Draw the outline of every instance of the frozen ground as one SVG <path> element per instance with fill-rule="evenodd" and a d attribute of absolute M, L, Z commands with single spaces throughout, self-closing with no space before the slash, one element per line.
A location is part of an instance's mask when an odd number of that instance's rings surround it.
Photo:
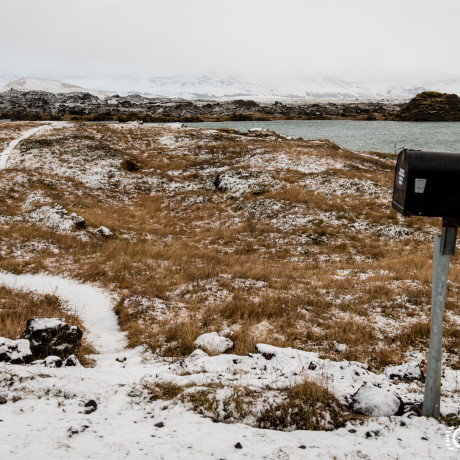
<path fill-rule="evenodd" d="M 156 358 L 140 349 L 125 349 L 125 335 L 119 329 L 112 308 L 115 299 L 98 287 L 48 275 L 14 275 L 1 272 L 0 283 L 18 289 L 57 294 L 81 316 L 96 350 L 95 368 L 41 368 L 34 366 L 0 365 L 0 394 L 9 400 L 0 407 L 0 455 L 6 459 L 106 459 L 142 458 L 169 459 L 242 458 L 275 459 L 334 458 L 417 459 L 458 458 L 459 452 L 447 448 L 445 441 L 446 426 L 438 422 L 409 413 L 401 417 L 385 417 L 373 418 L 330 432 L 301 431 L 283 432 L 253 428 L 242 424 L 215 423 L 188 410 L 180 403 L 151 399 L 145 385 L 168 381 L 179 385 L 198 386 L 217 380 L 227 385 L 262 386 L 269 383 L 272 388 L 295 380 L 302 371 L 314 378 L 320 371 L 322 379 L 326 375 L 337 395 L 345 399 L 366 381 L 396 390 L 405 402 L 419 399 L 412 384 L 393 385 L 385 375 L 371 374 L 360 363 L 322 361 L 316 354 L 267 346 L 258 346 L 262 352 L 275 354 L 269 362 L 261 353 L 250 356 L 223 355 L 212 357 L 202 354 L 174 363 Z M 85 402 L 96 400 L 97 410 L 89 415 L 85 413 Z M 443 401 L 444 410 L 452 409 L 456 401 L 448 398 Z M 442 383 L 449 388 L 453 383 L 447 376 Z M 308 370 L 310 361 L 318 365 L 314 371 Z M 235 448 L 238 442 L 243 448 Z"/>
<path fill-rule="evenodd" d="M 0 155 L 0 239 L 0 286 L 60 296 L 65 307 L 79 315 L 86 328 L 86 337 L 96 350 L 94 368 L 54 368 L 0 364 L 0 393 L 8 402 L 0 407 L 0 459 L 123 458 L 205 459 L 388 458 L 458 458 L 459 452 L 445 446 L 446 425 L 416 415 L 424 394 L 422 381 L 389 380 L 402 371 L 414 376 L 425 358 L 424 329 L 417 325 L 428 318 L 426 261 L 413 246 L 426 247 L 434 227 L 405 226 L 399 217 L 388 220 L 390 159 L 370 154 L 355 154 L 323 141 L 284 140 L 270 133 L 240 134 L 135 124 L 113 125 L 54 123 L 39 126 L 21 125 L 13 140 L 12 127 L 5 125 L 5 148 Z M 254 414 L 303 379 L 321 382 L 345 405 L 363 384 L 371 385 L 376 404 L 385 406 L 387 392 L 397 394 L 407 406 L 404 416 L 362 418 L 334 431 L 277 431 L 254 428 Z M 173 359 L 160 356 L 164 349 L 144 346 L 152 336 L 161 336 L 168 323 L 188 324 L 195 318 L 197 334 L 216 331 L 244 345 L 244 335 L 253 335 L 259 343 L 242 353 L 211 356 L 193 349 Z M 459 315 L 458 304 L 459 278 L 454 260 L 449 284 L 442 408 L 443 415 L 459 413 L 460 371 L 456 369 Z M 226 418 L 224 403 L 242 388 L 255 393 L 251 414 L 241 423 L 216 423 L 193 412 L 188 398 L 158 398 L 152 390 L 167 383 L 182 388 L 185 396 L 204 390 L 217 402 L 217 415 Z M 256 318 L 245 322 L 228 314 L 242 300 Z M 375 364 L 380 349 L 394 352 L 392 364 L 406 363 L 405 368 Z M 121 331 L 113 309 L 119 299 L 126 298 L 119 312 L 128 311 L 135 319 L 120 317 Z M 135 347 L 128 348 L 131 333 L 140 331 Z M 414 324 L 414 340 L 408 344 L 403 339 Z M 89 414 L 85 403 L 94 400 L 98 409 Z M 103 235 L 95 228 L 110 228 L 110 235 Z M 73 225 L 82 215 L 87 226 Z M 369 330 L 373 333 L 368 340 L 359 341 Z M 174 348 L 182 337 L 178 335 L 172 339 Z M 275 309 L 270 309 L 272 295 L 276 300 Z M 373 373 L 364 362 L 374 363 Z M 223 318 L 209 318 L 220 311 Z"/>

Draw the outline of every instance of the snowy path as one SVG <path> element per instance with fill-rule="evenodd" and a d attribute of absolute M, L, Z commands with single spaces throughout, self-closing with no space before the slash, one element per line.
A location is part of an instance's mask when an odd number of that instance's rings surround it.
<path fill-rule="evenodd" d="M 459 451 L 447 449 L 445 442 L 446 427 L 433 419 L 411 416 L 374 418 L 330 432 L 304 431 L 284 432 L 254 428 L 241 424 L 216 423 L 186 409 L 183 405 L 150 398 L 143 383 L 154 384 L 159 381 L 173 382 L 179 385 L 203 385 L 214 373 L 227 386 L 241 370 L 242 378 L 254 383 L 271 376 L 275 382 L 279 377 L 263 357 L 265 374 L 254 374 L 251 378 L 249 369 L 257 367 L 257 357 L 227 355 L 190 359 L 175 363 L 151 358 L 145 360 L 139 350 L 126 350 L 126 338 L 119 328 L 113 309 L 115 299 L 107 292 L 93 285 L 51 275 L 18 275 L 0 272 L 0 284 L 10 288 L 60 296 L 81 317 L 87 329 L 87 336 L 100 355 L 93 355 L 97 362 L 96 368 L 68 367 L 55 369 L 38 366 L 22 366 L 0 363 L 0 395 L 7 398 L 7 403 L 0 406 L 0 459 L 26 460 L 33 458 L 37 460 L 124 459 L 150 458 L 167 460 L 220 458 L 228 460 L 258 459 L 275 460 L 353 458 L 386 459 L 402 458 L 409 459 L 458 458 Z M 277 349 L 288 357 L 281 366 L 287 375 L 297 375 L 296 360 L 290 354 L 309 354 L 291 349 Z M 97 410 L 90 414 L 85 413 L 85 403 L 91 399 L 97 402 Z M 382 377 L 362 373 L 366 380 Z M 248 362 L 239 370 L 234 361 Z M 121 355 L 127 360 L 122 362 L 115 360 Z M 275 356 L 269 363 L 277 363 Z M 240 442 L 243 448 L 234 448 Z"/>
<path fill-rule="evenodd" d="M 120 352 L 127 346 L 125 334 L 120 331 L 115 313 L 113 311 L 114 299 L 105 291 L 89 284 L 82 284 L 72 280 L 54 276 L 41 274 L 35 275 L 16 275 L 0 271 L 0 284 L 16 289 L 34 291 L 41 294 L 54 294 L 66 302 L 70 308 L 74 309 L 85 325 L 87 338 L 99 354 L 107 354 Z"/>
<path fill-rule="evenodd" d="M 8 146 L 0 154 L 0 170 L 6 168 L 9 157 L 11 153 L 17 146 L 20 142 L 42 131 L 50 129 L 55 125 L 53 124 L 44 125 L 34 128 L 30 129 L 26 131 L 19 137 L 10 142 Z"/>

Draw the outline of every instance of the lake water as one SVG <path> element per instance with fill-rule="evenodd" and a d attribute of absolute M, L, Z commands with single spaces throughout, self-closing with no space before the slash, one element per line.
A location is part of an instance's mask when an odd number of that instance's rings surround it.
<path fill-rule="evenodd" d="M 187 123 L 186 125 L 191 127 L 214 128 L 234 128 L 244 132 L 251 128 L 267 128 L 285 136 L 296 137 L 301 137 L 305 139 L 328 139 L 342 147 L 352 150 L 395 152 L 395 142 L 398 152 L 400 148 L 418 149 L 432 151 L 460 152 L 460 122 L 418 122 L 365 121 L 345 120 L 321 121 L 288 120 L 286 121 L 249 122 L 223 122 L 201 123 Z"/>

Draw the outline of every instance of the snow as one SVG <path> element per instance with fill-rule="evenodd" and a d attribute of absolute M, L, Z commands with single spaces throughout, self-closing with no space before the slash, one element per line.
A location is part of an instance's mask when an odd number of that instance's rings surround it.
<path fill-rule="evenodd" d="M 22 339 L 16 340 L 11 340 L 6 338 L 0 337 L 0 356 L 6 356 L 8 361 L 19 362 L 24 362 L 32 357 L 29 340 Z"/>
<path fill-rule="evenodd" d="M 211 332 L 200 335 L 195 341 L 194 344 L 197 348 L 204 350 L 210 354 L 215 355 L 224 353 L 229 350 L 234 346 L 233 342 L 229 339 L 224 337 L 219 336 L 218 332 Z"/>
<path fill-rule="evenodd" d="M 8 273 L 0 272 L 0 283 L 13 289 L 33 291 L 42 294 L 54 294 L 62 299 L 80 316 L 88 331 L 86 336 L 98 353 L 116 353 L 125 349 L 127 341 L 124 334 L 119 329 L 113 309 L 114 298 L 101 288 L 88 284 L 82 284 L 73 280 L 45 274 L 33 275 L 26 274 L 20 275 L 15 275 Z"/>
<path fill-rule="evenodd" d="M 415 380 L 419 380 L 423 381 L 424 377 L 420 367 L 419 363 L 415 362 L 411 362 L 396 366 L 391 366 L 385 369 L 385 375 L 390 379 L 398 378 L 400 379 Z"/>
<path fill-rule="evenodd" d="M 407 414 L 401 417 L 382 417 L 365 419 L 361 424 L 349 423 L 346 427 L 330 432 L 299 431 L 287 432 L 264 430 L 237 423 L 233 424 L 215 423 L 188 410 L 180 403 L 151 399 L 144 385 L 168 381 L 185 387 L 218 383 L 225 386 L 242 385 L 261 391 L 289 386 L 305 377 L 326 381 L 337 396 L 344 400 L 361 389 L 361 402 L 387 413 L 395 411 L 397 397 L 393 394 L 395 387 L 407 401 L 419 400 L 415 387 L 401 384 L 396 387 L 383 375 L 372 374 L 361 363 L 325 361 L 315 353 L 261 344 L 257 346 L 259 353 L 246 356 L 229 355 L 209 356 L 202 350 L 196 350 L 189 358 L 173 363 L 156 358 L 138 349 L 127 351 L 125 335 L 119 330 L 113 309 L 116 299 L 96 286 L 50 275 L 16 275 L 0 272 L 0 283 L 15 288 L 55 294 L 67 302 L 81 317 L 87 329 L 88 338 L 96 349 L 96 367 L 50 367 L 44 362 L 37 366 L 18 366 L 0 363 L 0 393 L 9 400 L 0 410 L 0 452 L 3 459 L 29 459 L 134 458 L 194 459 L 213 458 L 241 459 L 245 458 L 290 459 L 313 458 L 415 458 L 457 458 L 458 453 L 445 448 L 445 426 L 434 420 Z M 449 376 L 448 389 L 458 375 Z M 451 411 L 452 405 L 443 398 L 443 404 Z M 239 441 L 243 449 L 234 448 Z M 88 411 L 89 403 L 96 410 Z"/>
<path fill-rule="evenodd" d="M 61 320 L 57 318 L 39 318 L 37 319 L 33 319 L 28 325 L 28 329 L 31 331 L 41 330 L 46 329 L 50 329 L 58 328 L 65 325 L 65 323 Z"/>
<path fill-rule="evenodd" d="M 393 393 L 387 389 L 380 388 L 369 383 L 365 383 L 356 393 L 353 398 L 353 408 L 361 413 L 378 417 L 396 415 L 400 409 L 401 403 L 401 399 Z"/>
<path fill-rule="evenodd" d="M 0 91 L 7 91 L 12 89 L 20 91 L 44 91 L 54 93 L 70 93 L 81 92 L 94 94 L 99 97 L 104 96 L 104 94 L 100 92 L 96 92 L 80 86 L 54 79 L 34 78 L 27 77 L 14 80 L 4 84 Z"/>

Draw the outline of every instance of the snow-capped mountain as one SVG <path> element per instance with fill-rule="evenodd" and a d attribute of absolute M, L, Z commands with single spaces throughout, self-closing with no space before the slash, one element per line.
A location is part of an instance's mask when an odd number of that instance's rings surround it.
<path fill-rule="evenodd" d="M 27 77 L 25 78 L 19 78 L 4 84 L 0 91 L 6 91 L 12 89 L 23 91 L 44 91 L 54 93 L 66 93 L 81 92 L 90 93 L 99 96 L 104 96 L 104 94 L 84 87 L 59 80 L 54 79 L 36 78 Z"/>
<path fill-rule="evenodd" d="M 255 81 L 232 76 L 198 75 L 172 76 L 148 78 L 114 77 L 65 77 L 61 80 L 37 78 L 20 78 L 12 81 L 7 80 L 8 76 L 0 77 L 0 84 L 5 83 L 0 91 L 12 89 L 23 90 L 41 90 L 55 93 L 88 92 L 100 96 L 118 94 L 122 96 L 130 94 L 138 94 L 142 96 L 193 99 L 265 99 L 304 98 L 312 100 L 389 99 L 410 99 L 421 91 L 432 90 L 460 94 L 460 78 L 436 82 L 402 82 L 386 81 L 352 82 L 336 78 L 292 78 L 286 79 L 260 78 Z"/>
<path fill-rule="evenodd" d="M 82 77 L 67 77 L 66 81 L 85 86 L 104 93 L 121 95 L 136 94 L 152 97 L 163 97 L 193 99 L 208 98 L 234 98 L 283 96 L 277 89 L 268 85 L 240 79 L 235 77 L 223 77 L 204 75 L 196 76 L 171 76 L 139 79 L 126 77 L 108 77 L 104 78 Z"/>

